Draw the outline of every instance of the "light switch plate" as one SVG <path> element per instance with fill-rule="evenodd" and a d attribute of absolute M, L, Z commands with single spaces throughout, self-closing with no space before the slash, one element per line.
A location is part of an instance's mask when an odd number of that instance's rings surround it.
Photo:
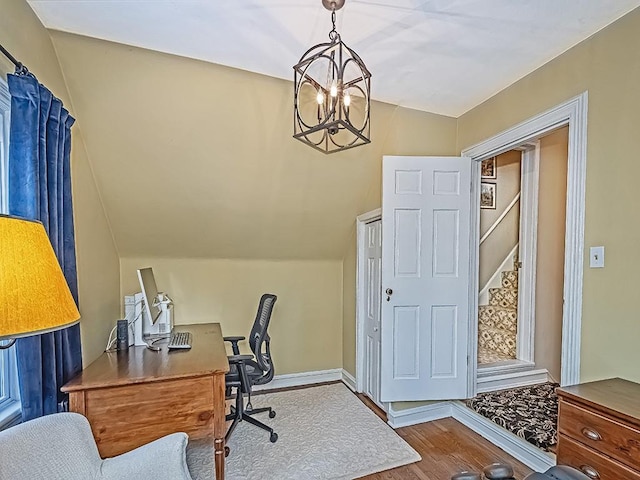
<path fill-rule="evenodd" d="M 604 263 L 605 257 L 604 246 L 596 246 L 590 248 L 590 268 L 604 268 Z"/>

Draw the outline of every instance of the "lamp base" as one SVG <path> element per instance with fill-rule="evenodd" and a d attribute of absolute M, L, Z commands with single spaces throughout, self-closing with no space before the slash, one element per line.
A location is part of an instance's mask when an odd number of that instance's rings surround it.
<path fill-rule="evenodd" d="M 322 0 L 322 3 L 325 8 L 330 11 L 336 11 L 340 9 L 344 6 L 345 2 L 345 0 Z"/>

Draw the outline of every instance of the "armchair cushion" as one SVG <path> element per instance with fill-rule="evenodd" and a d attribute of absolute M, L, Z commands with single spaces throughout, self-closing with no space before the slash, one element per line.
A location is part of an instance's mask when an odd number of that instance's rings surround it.
<path fill-rule="evenodd" d="M 116 457 L 105 459 L 102 463 L 102 479 L 123 479 L 128 478 L 147 479 L 191 479 L 186 461 L 186 448 L 188 441 L 188 436 L 184 433 L 176 433 L 166 436 Z"/>
<path fill-rule="evenodd" d="M 544 474 L 536 473 L 527 476 L 525 480 L 589 480 L 589 477 L 577 470 L 568 466 L 563 465 L 560 465 L 549 468 Z"/>
<path fill-rule="evenodd" d="M 73 413 L 59 413 L 38 418 L 10 428 L 0 433 L 0 479 L 59 480 L 119 480 L 125 478 L 153 478 L 157 480 L 191 480 L 186 464 L 185 455 L 187 436 L 183 433 L 169 435 L 125 454 L 105 460 L 101 459 L 87 419 L 81 415 Z"/>

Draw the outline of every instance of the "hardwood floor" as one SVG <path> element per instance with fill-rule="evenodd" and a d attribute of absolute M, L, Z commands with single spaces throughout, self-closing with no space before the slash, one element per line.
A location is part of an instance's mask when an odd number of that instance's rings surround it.
<path fill-rule="evenodd" d="M 452 418 L 435 421 L 398 429 L 395 431 L 420 454 L 422 460 L 416 463 L 371 475 L 361 478 L 369 480 L 449 480 L 452 475 L 465 470 L 481 472 L 486 465 L 496 462 L 511 464 L 515 471 L 515 479 L 522 479 L 533 471 L 482 437 Z M 357 394 L 360 399 L 379 416 L 386 421 L 386 415 L 365 396 Z"/>

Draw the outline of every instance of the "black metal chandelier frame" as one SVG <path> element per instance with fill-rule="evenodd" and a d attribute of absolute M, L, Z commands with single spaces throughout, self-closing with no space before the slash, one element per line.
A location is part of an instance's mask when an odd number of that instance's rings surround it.
<path fill-rule="evenodd" d="M 324 153 L 333 153 L 370 143 L 370 82 L 371 74 L 358 54 L 344 43 L 336 29 L 336 11 L 344 5 L 344 0 L 323 0 L 323 5 L 332 12 L 332 29 L 329 34 L 329 42 L 317 44 L 306 51 L 299 62 L 294 68 L 294 138 L 303 142 Z M 318 93 L 317 122 L 312 124 L 301 116 L 302 89 L 309 84 Z M 350 109 L 351 91 L 364 100 L 364 111 L 361 125 L 354 126 L 350 117 Z M 312 76 L 309 71 L 316 62 L 326 62 L 328 66 L 326 74 L 328 84 L 324 84 Z M 346 68 L 354 65 L 360 73 L 357 77 L 344 81 Z M 338 139 L 337 133 L 344 134 Z"/>

